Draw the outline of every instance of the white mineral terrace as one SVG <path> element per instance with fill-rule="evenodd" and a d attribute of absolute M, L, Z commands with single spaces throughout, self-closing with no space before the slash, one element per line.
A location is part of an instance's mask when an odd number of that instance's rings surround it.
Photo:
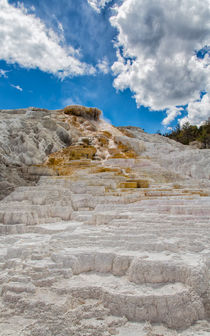
<path fill-rule="evenodd" d="M 209 279 L 210 259 L 209 240 L 210 196 L 199 196 L 199 190 L 190 185 L 175 190 L 170 183 L 161 185 L 151 184 L 148 189 L 119 190 L 114 192 L 118 179 L 112 172 L 89 174 L 84 169 L 77 181 L 67 177 L 42 177 L 36 187 L 20 187 L 0 202 L 0 287 L 1 291 L 0 310 L 0 336 L 106 336 L 110 335 L 131 336 L 171 336 L 178 335 L 187 336 L 210 335 L 210 294 Z M 106 186 L 112 188 L 113 192 L 106 192 Z"/>

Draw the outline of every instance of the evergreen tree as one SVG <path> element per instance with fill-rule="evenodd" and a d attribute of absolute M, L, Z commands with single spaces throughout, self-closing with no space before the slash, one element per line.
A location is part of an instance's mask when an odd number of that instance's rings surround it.
<path fill-rule="evenodd" d="M 190 124 L 191 123 L 187 122 L 181 127 L 181 129 L 179 125 L 176 126 L 174 130 L 170 133 L 165 134 L 166 137 L 168 137 L 185 145 L 189 145 L 190 143 L 194 141 L 198 141 L 202 143 L 203 148 L 210 148 L 210 117 L 202 126 L 198 127 L 194 125 L 190 125 Z"/>

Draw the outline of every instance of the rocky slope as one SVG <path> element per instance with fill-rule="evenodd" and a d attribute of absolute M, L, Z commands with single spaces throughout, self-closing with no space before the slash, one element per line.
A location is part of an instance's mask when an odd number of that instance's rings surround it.
<path fill-rule="evenodd" d="M 209 264 L 210 250 L 209 246 L 210 198 L 210 150 L 193 149 L 158 135 L 150 135 L 135 127 L 115 128 L 100 119 L 100 110 L 74 106 L 62 110 L 52 111 L 32 108 L 17 110 L 0 110 L 0 152 L 1 178 L 0 187 L 2 200 L 0 204 L 0 335 L 40 336 L 67 335 L 86 336 L 90 335 L 151 336 L 185 336 L 210 335 L 210 301 Z"/>
<path fill-rule="evenodd" d="M 78 117 L 72 114 L 68 117 L 68 110 L 49 111 L 44 109 L 28 108 L 29 109 L 9 110 L 0 110 L 0 195 L 0 199 L 13 190 L 15 186 L 29 184 L 33 181 L 37 182 L 38 170 L 33 170 L 32 166 L 43 163 L 49 154 L 70 145 L 76 143 L 83 134 L 83 129 L 95 130 L 94 122 L 98 120 L 93 109 L 93 115 L 87 115 L 84 108 Z M 79 123 L 83 123 L 83 127 L 80 127 Z M 49 170 L 47 174 L 51 174 Z"/>

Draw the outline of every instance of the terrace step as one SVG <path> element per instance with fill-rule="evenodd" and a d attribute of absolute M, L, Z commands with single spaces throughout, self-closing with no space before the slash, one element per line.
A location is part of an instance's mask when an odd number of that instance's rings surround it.
<path fill-rule="evenodd" d="M 142 322 L 143 321 L 148 321 L 155 323 L 163 323 L 172 328 L 189 327 L 193 322 L 204 318 L 204 307 L 199 297 L 188 287 L 180 283 L 176 283 L 156 286 L 152 286 L 148 284 L 140 285 L 132 284 L 125 279 L 121 278 L 117 278 L 112 275 L 90 274 L 89 273 L 76 276 L 67 281 L 64 281 L 55 286 L 58 293 L 67 294 L 71 294 L 75 296 L 84 299 L 90 298 L 95 299 L 100 299 L 113 315 L 124 316 L 130 321 Z"/>
<path fill-rule="evenodd" d="M 22 304 L 36 316 L 43 313 L 40 307 L 50 308 L 43 302 L 51 302 L 50 307 L 54 307 L 54 297 L 64 302 L 68 296 L 86 301 L 102 302 L 111 315 L 124 316 L 130 321 L 141 322 L 162 323 L 171 328 L 186 328 L 208 315 L 210 310 L 209 259 L 209 220 L 210 216 L 209 197 L 205 197 L 196 186 L 175 189 L 169 182 L 164 185 L 151 181 L 148 188 L 118 188 L 128 182 L 128 179 L 113 172 L 90 173 L 86 168 L 74 180 L 69 177 L 41 177 L 36 187 L 19 187 L 0 203 L 0 256 L 2 275 L 0 279 L 1 286 L 2 304 L 20 314 L 19 308 Z M 133 160 L 126 165 L 136 166 L 136 172 L 143 163 Z M 141 170 L 138 177 L 143 179 L 144 175 Z M 135 174 L 129 181 L 138 179 Z"/>

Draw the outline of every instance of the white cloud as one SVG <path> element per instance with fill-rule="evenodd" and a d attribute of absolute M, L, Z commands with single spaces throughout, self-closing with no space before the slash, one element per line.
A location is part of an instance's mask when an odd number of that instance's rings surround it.
<path fill-rule="evenodd" d="M 42 21 L 33 14 L 28 13 L 23 4 L 16 7 L 8 3 L 8 0 L 0 0 L 0 42 L 1 46 L 0 51 L 0 59 L 4 60 L 8 63 L 12 64 L 17 63 L 21 66 L 26 68 L 33 69 L 37 68 L 45 72 L 51 73 L 62 78 L 66 76 L 70 76 L 86 74 L 92 74 L 96 71 L 92 66 L 82 62 L 77 58 L 76 51 L 71 46 L 69 47 L 65 46 L 62 36 L 58 36 L 53 30 L 49 30 Z M 60 30 L 62 33 L 62 27 L 60 24 Z"/>
<path fill-rule="evenodd" d="M 101 73 L 102 72 L 104 74 L 108 74 L 110 69 L 109 66 L 108 60 L 105 56 L 101 61 L 98 62 L 97 67 Z"/>
<path fill-rule="evenodd" d="M 0 77 L 8 78 L 7 73 L 8 72 L 10 72 L 6 70 L 0 69 Z"/>
<path fill-rule="evenodd" d="M 162 124 L 163 122 L 163 125 L 167 125 L 171 123 L 177 116 L 181 115 L 181 111 L 183 110 L 182 108 L 172 107 L 166 111 L 167 117 L 163 120 Z"/>
<path fill-rule="evenodd" d="M 93 9 L 99 13 L 101 10 L 101 9 L 105 7 L 107 3 L 111 2 L 111 0 L 87 0 L 89 4 Z"/>
<path fill-rule="evenodd" d="M 11 84 L 11 87 L 16 88 L 14 89 L 18 89 L 17 90 L 22 92 L 23 90 L 19 85 L 15 85 Z"/>
<path fill-rule="evenodd" d="M 172 121 L 176 116 L 180 114 L 180 109 L 175 107 L 192 103 L 200 98 L 200 91 L 206 90 L 209 82 L 209 53 L 202 59 L 198 59 L 195 52 L 210 44 L 210 0 L 158 0 L 160 1 L 152 0 L 148 1 L 142 0 L 125 0 L 122 4 L 115 8 L 116 12 L 110 19 L 112 26 L 116 27 L 118 31 L 117 39 L 115 45 L 117 52 L 117 61 L 113 64 L 112 69 L 115 76 L 114 87 L 119 90 L 123 90 L 129 88 L 133 92 L 138 106 L 143 105 L 148 107 L 152 110 L 160 110 L 167 109 L 167 116 L 163 123 L 166 124 Z"/>
<path fill-rule="evenodd" d="M 179 120 L 181 127 L 185 122 L 189 122 L 191 124 L 200 126 L 205 121 L 210 117 L 210 99 L 208 94 L 205 94 L 202 98 L 202 99 L 198 101 L 192 102 L 189 104 L 187 109 L 188 111 L 188 116 Z"/>

